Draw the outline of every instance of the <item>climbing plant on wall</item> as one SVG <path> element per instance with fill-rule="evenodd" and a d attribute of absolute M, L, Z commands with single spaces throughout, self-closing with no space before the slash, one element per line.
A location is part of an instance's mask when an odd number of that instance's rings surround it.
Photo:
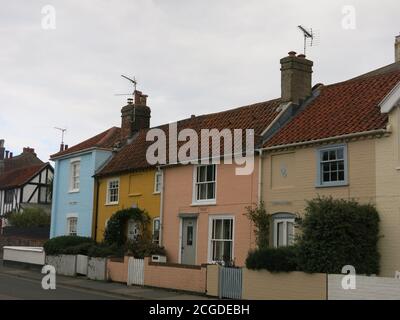
<path fill-rule="evenodd" d="M 106 229 L 104 233 L 104 241 L 108 244 L 112 244 L 123 245 L 126 241 L 126 236 L 124 231 L 127 223 L 130 219 L 137 223 L 139 227 L 141 232 L 143 233 L 147 225 L 150 221 L 150 217 L 146 211 L 139 208 L 130 208 L 117 211 L 109 220 Z"/>

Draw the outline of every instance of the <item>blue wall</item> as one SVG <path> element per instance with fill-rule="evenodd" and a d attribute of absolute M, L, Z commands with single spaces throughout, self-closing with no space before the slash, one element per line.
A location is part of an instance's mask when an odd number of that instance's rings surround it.
<path fill-rule="evenodd" d="M 93 176 L 98 168 L 102 166 L 105 162 L 111 156 L 111 152 L 100 150 L 94 150 L 84 153 L 76 154 L 60 159 L 55 162 L 55 168 L 53 186 L 53 193 L 50 238 L 67 234 L 67 217 L 72 214 L 77 215 L 78 219 L 77 231 L 79 236 L 87 236 L 91 238 L 92 234 L 94 187 L 94 180 Z M 80 187 L 79 192 L 70 192 L 70 164 L 72 159 L 80 158 Z"/>

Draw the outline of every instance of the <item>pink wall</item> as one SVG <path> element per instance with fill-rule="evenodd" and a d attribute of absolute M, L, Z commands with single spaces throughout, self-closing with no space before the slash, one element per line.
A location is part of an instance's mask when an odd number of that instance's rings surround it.
<path fill-rule="evenodd" d="M 180 218 L 177 216 L 181 213 L 198 213 L 197 230 L 197 249 L 196 264 L 208 263 L 208 245 L 209 219 L 210 215 L 233 215 L 235 220 L 234 231 L 234 257 L 236 265 L 243 266 L 249 249 L 254 247 L 255 240 L 252 226 L 247 218 L 244 214 L 248 206 L 257 203 L 258 175 L 258 158 L 255 159 L 254 171 L 251 175 L 239 176 L 235 174 L 236 165 L 232 164 L 223 164 L 217 165 L 217 188 L 216 205 L 192 206 L 193 174 L 193 165 L 171 167 L 167 168 L 164 173 L 164 215 L 163 244 L 167 251 L 169 262 L 179 263 L 179 234 Z"/>
<path fill-rule="evenodd" d="M 107 259 L 107 278 L 115 282 L 120 282 L 127 283 L 128 271 L 128 260 L 129 258 L 130 257 L 126 256 L 122 259 Z"/>
<path fill-rule="evenodd" d="M 207 270 L 206 266 L 195 268 L 182 267 L 159 263 L 159 264 L 149 262 L 149 258 L 145 258 L 144 267 L 144 277 L 145 285 L 148 286 L 181 290 L 196 292 L 205 293 L 206 289 L 206 278 Z"/>

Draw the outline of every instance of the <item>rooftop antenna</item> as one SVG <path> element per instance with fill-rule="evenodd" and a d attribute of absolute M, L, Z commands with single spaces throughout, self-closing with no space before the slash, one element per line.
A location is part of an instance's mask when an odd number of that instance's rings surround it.
<path fill-rule="evenodd" d="M 61 144 L 64 145 L 64 137 L 65 133 L 67 130 L 66 128 L 54 127 L 54 129 L 61 131 Z"/>
<path fill-rule="evenodd" d="M 133 77 L 133 79 L 130 78 L 124 75 L 121 75 L 121 77 L 122 77 L 133 83 L 134 87 L 134 89 L 133 93 L 129 94 L 115 94 L 115 96 L 122 96 L 131 95 L 133 96 L 137 88 L 137 83 L 138 83 L 135 77 Z"/>
<path fill-rule="evenodd" d="M 316 37 L 316 36 L 312 28 L 309 28 L 309 29 L 301 25 L 298 26 L 298 27 L 303 34 L 304 38 L 304 55 L 306 55 L 307 40 L 309 40 L 309 45 L 311 48 L 314 44 L 314 41 Z"/>

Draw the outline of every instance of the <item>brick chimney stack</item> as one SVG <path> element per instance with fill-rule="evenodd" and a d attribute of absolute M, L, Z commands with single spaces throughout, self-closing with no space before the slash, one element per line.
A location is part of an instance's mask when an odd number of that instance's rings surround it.
<path fill-rule="evenodd" d="M 143 129 L 149 128 L 150 126 L 151 109 L 147 105 L 147 95 L 143 95 L 141 91 L 135 90 L 133 99 L 129 98 L 126 106 L 121 109 L 121 136 L 122 140 L 132 137 L 136 133 L 140 130 Z"/>
<path fill-rule="evenodd" d="M 311 95 L 312 83 L 312 71 L 313 61 L 306 59 L 306 55 L 300 54 L 296 56 L 296 52 L 290 51 L 288 56 L 280 60 L 281 66 L 281 96 L 282 102 L 290 102 L 297 104 Z"/>
<path fill-rule="evenodd" d="M 4 160 L 5 153 L 5 149 L 4 144 L 5 143 L 4 139 L 1 139 L 0 142 L 0 160 Z"/>
<path fill-rule="evenodd" d="M 395 62 L 400 62 L 400 35 L 398 35 L 397 37 L 396 35 L 395 42 Z"/>
<path fill-rule="evenodd" d="M 23 153 L 30 153 L 36 156 L 35 149 L 33 148 L 28 147 L 24 147 L 23 149 Z"/>

